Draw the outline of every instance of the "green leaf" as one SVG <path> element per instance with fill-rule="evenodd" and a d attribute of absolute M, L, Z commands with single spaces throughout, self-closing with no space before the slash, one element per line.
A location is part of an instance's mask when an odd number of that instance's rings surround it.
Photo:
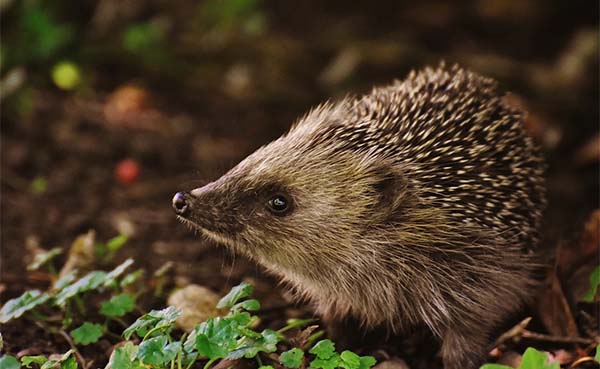
<path fill-rule="evenodd" d="M 133 259 L 129 258 L 122 263 L 116 267 L 106 275 L 106 278 L 103 284 L 105 287 L 109 287 L 110 285 L 115 284 L 118 277 L 123 274 L 126 269 L 131 265 L 134 263 Z"/>
<path fill-rule="evenodd" d="M 252 316 L 247 312 L 241 312 L 234 314 L 226 316 L 228 317 L 226 318 L 231 319 L 236 321 L 240 327 L 246 327 L 250 324 L 252 320 Z"/>
<path fill-rule="evenodd" d="M 68 44 L 74 34 L 71 26 L 60 24 L 54 20 L 46 10 L 39 6 L 37 2 L 29 3 L 21 20 L 24 38 L 23 42 L 25 49 L 20 53 L 24 54 L 25 61 L 34 60 L 34 61 L 45 60 L 55 56 L 58 52 Z"/>
<path fill-rule="evenodd" d="M 241 310 L 255 311 L 260 309 L 260 303 L 258 300 L 254 299 L 250 299 L 236 304 L 230 309 L 234 312 Z"/>
<path fill-rule="evenodd" d="M 56 247 L 46 252 L 38 254 L 35 256 L 33 262 L 27 266 L 27 270 L 31 271 L 32 270 L 36 270 L 47 263 L 52 259 L 58 255 L 62 253 L 62 249 L 60 247 Z"/>
<path fill-rule="evenodd" d="M 25 356 L 21 357 L 21 364 L 30 369 L 32 362 L 41 366 L 42 365 L 47 361 L 48 361 L 48 358 L 42 355 L 36 355 L 34 356 Z"/>
<path fill-rule="evenodd" d="M 82 293 L 99 288 L 100 286 L 104 284 L 107 278 L 107 273 L 102 271 L 94 271 L 89 273 L 77 281 L 71 284 L 66 286 L 56 294 L 56 303 L 60 306 L 64 306 L 69 299 L 81 293 Z"/>
<path fill-rule="evenodd" d="M 74 356 L 71 356 L 61 363 L 60 368 L 61 369 L 76 369 L 78 368 L 78 364 Z"/>
<path fill-rule="evenodd" d="M 61 290 L 71 283 L 76 279 L 76 275 L 77 271 L 76 270 L 72 270 L 72 271 L 66 274 L 55 282 L 52 288 L 52 289 L 57 290 Z"/>
<path fill-rule="evenodd" d="M 182 358 L 182 364 L 186 367 L 191 364 L 197 360 L 199 355 L 197 351 L 188 352 L 184 348 Z"/>
<path fill-rule="evenodd" d="M 58 359 L 51 359 L 47 361 L 42 365 L 40 369 L 77 369 L 77 363 L 72 355 L 75 350 L 71 349 L 64 354 Z"/>
<path fill-rule="evenodd" d="M 530 347 L 531 348 L 527 348 L 523 356 L 519 369 L 560 369 L 560 366 L 558 362 L 548 363 L 548 356 L 544 353 Z"/>
<path fill-rule="evenodd" d="M 118 250 L 127 243 L 128 239 L 128 235 L 119 235 L 109 240 L 106 244 L 106 248 L 110 251 L 115 252 Z"/>
<path fill-rule="evenodd" d="M 359 369 L 369 369 L 375 365 L 376 364 L 376 360 L 374 357 L 370 356 L 361 356 L 360 359 L 360 364 Z"/>
<path fill-rule="evenodd" d="M 484 365 L 479 368 L 482 369 L 513 369 L 512 367 L 504 365 L 498 364 L 484 364 Z"/>
<path fill-rule="evenodd" d="M 142 369 L 146 368 L 136 356 L 138 351 L 139 347 L 131 342 L 127 342 L 122 346 L 114 350 L 114 352 L 111 356 L 109 363 L 109 366 L 114 369 Z"/>
<path fill-rule="evenodd" d="M 282 352 L 279 358 L 281 364 L 288 368 L 295 369 L 300 367 L 302 363 L 302 359 L 304 356 L 304 351 L 299 348 L 294 348 L 288 351 Z"/>
<path fill-rule="evenodd" d="M 80 84 L 81 80 L 81 73 L 78 66 L 74 62 L 64 61 L 59 63 L 54 66 L 51 73 L 52 79 L 56 85 L 60 88 L 64 90 L 72 90 Z"/>
<path fill-rule="evenodd" d="M 137 280 L 143 275 L 144 271 L 143 269 L 139 269 L 134 272 L 130 273 L 126 275 L 121 279 L 120 286 L 122 288 L 127 286 L 133 283 Z"/>
<path fill-rule="evenodd" d="M 320 359 L 327 359 L 335 354 L 335 345 L 330 339 L 324 339 L 326 340 L 321 340 L 316 343 L 308 352 L 315 355 Z"/>
<path fill-rule="evenodd" d="M 210 359 L 215 359 L 224 358 L 228 353 L 228 348 L 222 343 L 212 342 L 207 335 L 197 335 L 195 341 L 197 350 L 200 355 L 205 356 Z M 235 342 L 230 345 L 235 346 Z"/>
<path fill-rule="evenodd" d="M 249 359 L 255 357 L 260 352 L 272 353 L 277 350 L 276 344 L 281 340 L 281 336 L 276 332 L 267 328 L 259 335 L 250 330 L 245 330 L 244 335 L 238 342 L 236 348 L 225 357 L 230 360 L 238 359 L 242 357 Z M 250 333 L 254 333 L 254 335 L 250 335 Z"/>
<path fill-rule="evenodd" d="M 102 335 L 104 330 L 102 325 L 98 324 L 94 324 L 89 322 L 85 322 L 79 327 L 75 329 L 70 332 L 71 337 L 73 338 L 75 343 L 83 345 L 86 345 L 97 342 Z"/>
<path fill-rule="evenodd" d="M 108 301 L 102 303 L 100 311 L 101 314 L 108 317 L 120 317 L 133 310 L 135 306 L 135 301 L 133 297 L 128 294 L 124 293 L 113 297 Z"/>
<path fill-rule="evenodd" d="M 262 365 L 257 369 L 274 369 L 273 366 L 269 365 Z"/>
<path fill-rule="evenodd" d="M 221 298 L 216 307 L 220 309 L 223 308 L 230 308 L 234 306 L 238 301 L 249 296 L 253 294 L 253 286 L 245 282 L 243 282 L 237 286 L 233 287 L 229 293 L 225 297 Z"/>
<path fill-rule="evenodd" d="M 598 291 L 598 287 L 600 286 L 600 266 L 597 266 L 592 272 L 589 278 L 589 281 L 590 285 L 589 289 L 583 298 L 584 301 L 589 302 L 593 302 L 596 295 Z"/>
<path fill-rule="evenodd" d="M 199 354 L 210 359 L 225 358 L 229 352 L 235 348 L 237 344 L 237 339 L 240 335 L 240 331 L 239 326 L 235 320 L 227 318 L 221 318 L 211 318 L 199 325 L 196 329 L 196 337 L 195 344 Z"/>
<path fill-rule="evenodd" d="M 1 357 L 0 358 L 0 369 L 20 369 L 20 364 L 18 360 L 14 357 L 9 355 L 5 355 Z"/>
<path fill-rule="evenodd" d="M 318 358 L 318 357 L 311 362 L 310 367 L 312 368 L 331 369 L 335 369 L 339 367 L 341 363 L 341 360 L 339 354 L 335 353 L 330 356 L 330 357 L 326 359 Z"/>
<path fill-rule="evenodd" d="M 596 352 L 594 358 L 595 361 L 599 363 L 600 363 L 600 343 L 596 348 Z"/>
<path fill-rule="evenodd" d="M 288 320 L 287 319 L 287 324 L 282 328 L 277 331 L 281 333 L 292 329 L 305 327 L 306 326 L 311 323 L 315 321 L 315 319 L 297 319 L 293 318 Z"/>
<path fill-rule="evenodd" d="M 144 341 L 141 343 L 137 352 L 136 357 L 146 364 L 157 366 L 160 366 L 174 359 L 181 350 L 182 348 L 181 342 L 175 342 L 169 343 L 167 335 L 163 335 L 154 337 Z"/>
<path fill-rule="evenodd" d="M 36 195 L 39 195 L 45 192 L 47 188 L 47 182 L 46 178 L 42 177 L 36 177 L 31 183 L 31 192 Z"/>
<path fill-rule="evenodd" d="M 47 293 L 43 293 L 38 290 L 25 291 L 20 297 L 7 301 L 0 311 L 0 323 L 5 323 L 12 319 L 18 318 L 19 317 L 26 312 L 47 301 L 50 297 Z"/>
<path fill-rule="evenodd" d="M 340 355 L 341 362 L 340 365 L 342 368 L 349 369 L 359 369 L 360 365 L 360 359 L 359 355 L 347 350 L 344 350 Z"/>
<path fill-rule="evenodd" d="M 123 36 L 123 45 L 124 49 L 133 54 L 144 55 L 153 54 L 162 49 L 164 38 L 163 32 L 157 24 L 149 22 L 147 23 L 137 24 L 129 27 L 125 32 Z"/>
<path fill-rule="evenodd" d="M 124 339 L 129 339 L 134 332 L 140 337 L 144 337 L 150 330 L 155 330 L 157 334 L 170 330 L 173 326 L 177 318 L 181 315 L 181 311 L 172 306 L 166 308 L 161 310 L 153 310 L 139 318 L 129 327 L 123 332 Z"/>

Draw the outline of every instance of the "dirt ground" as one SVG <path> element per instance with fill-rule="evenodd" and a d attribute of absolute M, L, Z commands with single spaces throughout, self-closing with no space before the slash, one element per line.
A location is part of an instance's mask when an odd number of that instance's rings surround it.
<path fill-rule="evenodd" d="M 197 237 L 175 219 L 170 205 L 173 193 L 211 181 L 261 145 L 281 135 L 304 111 L 326 99 L 367 92 L 372 86 L 403 78 L 413 68 L 454 61 L 498 80 L 503 89 L 513 92 L 512 100 L 530 110 L 526 128 L 542 146 L 548 160 L 549 207 L 543 231 L 545 250 L 553 250 L 561 243 L 575 260 L 560 278 L 575 312 L 578 283 L 588 279 L 576 276 L 598 264 L 596 243 L 581 252 L 579 240 L 586 220 L 599 205 L 598 2 L 521 1 L 424 2 L 273 1 L 253 2 L 250 8 L 224 21 L 209 10 L 216 1 L 133 1 L 101 0 L 73 5 L 59 0 L 52 10 L 56 18 L 73 26 L 72 40 L 56 55 L 45 59 L 13 59 L 2 65 L 3 76 L 18 67 L 27 74 L 18 90 L 2 99 L 0 228 L 1 254 L 1 302 L 32 288 L 46 288 L 48 281 L 42 276 L 26 272 L 27 246 L 37 242 L 42 248 L 67 247 L 78 235 L 93 229 L 101 241 L 125 232 L 132 235 L 127 247 L 119 252 L 118 261 L 132 255 L 138 265 L 152 272 L 171 260 L 174 286 L 195 282 L 222 294 L 242 279 L 252 279 L 272 321 L 281 321 L 290 316 L 311 316 L 306 307 L 294 305 L 275 279 L 265 276 L 260 268 Z M 46 352 L 65 349 L 64 343 L 49 342 L 38 330 L 16 324 L 2 328 L 8 349 L 15 354 L 36 342 Z M 138 54 L 122 50 L 121 32 L 136 23 L 159 29 L 159 40 Z M 55 87 L 50 77 L 50 66 L 63 59 L 74 60 L 82 71 L 83 87 L 67 91 Z M 23 9 L 15 2 L 2 12 L 3 48 L 13 51 L 21 42 Z M 408 345 L 398 353 L 414 368 L 426 368 L 431 349 L 413 349 Z M 115 175 L 116 167 L 127 158 L 140 166 L 140 177 L 127 185 Z M 31 183 L 39 177 L 48 182 L 45 191 L 32 191 Z M 543 318 L 536 318 L 535 328 L 549 330 Z M 515 319 L 539 314 L 534 306 Z M 573 351 L 573 344 L 563 344 L 565 350 Z M 159 307 L 165 301 L 148 301 Z"/>

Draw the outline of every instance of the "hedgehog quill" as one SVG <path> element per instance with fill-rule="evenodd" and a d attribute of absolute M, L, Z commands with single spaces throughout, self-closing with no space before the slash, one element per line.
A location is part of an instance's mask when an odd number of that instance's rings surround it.
<path fill-rule="evenodd" d="M 539 151 L 523 129 L 523 113 L 505 103 L 495 81 L 456 66 L 411 72 L 405 80 L 375 89 L 365 96 L 320 105 L 298 121 L 286 134 L 256 151 L 219 179 L 203 187 L 174 195 L 173 206 L 179 218 L 195 227 L 204 235 L 254 260 L 289 283 L 300 298 L 307 298 L 324 319 L 331 321 L 352 317 L 361 322 L 364 329 L 382 326 L 396 334 L 413 325 L 425 324 L 441 341 L 441 355 L 445 369 L 475 369 L 484 362 L 492 330 L 531 297 L 534 288 L 535 250 L 542 213 L 545 206 L 544 164 Z"/>

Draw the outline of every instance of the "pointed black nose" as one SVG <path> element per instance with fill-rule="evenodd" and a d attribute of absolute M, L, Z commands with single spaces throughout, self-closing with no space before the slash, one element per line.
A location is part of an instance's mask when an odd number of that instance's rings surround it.
<path fill-rule="evenodd" d="M 184 216 L 188 213 L 189 209 L 189 205 L 184 192 L 179 192 L 174 195 L 174 196 L 172 200 L 172 205 L 174 210 L 177 215 Z"/>

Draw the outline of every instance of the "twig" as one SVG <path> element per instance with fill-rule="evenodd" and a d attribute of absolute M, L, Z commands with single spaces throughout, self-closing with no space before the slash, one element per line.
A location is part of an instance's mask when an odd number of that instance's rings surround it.
<path fill-rule="evenodd" d="M 573 369 L 580 366 L 582 364 L 590 362 L 594 362 L 595 360 L 593 357 L 587 356 L 578 359 L 570 365 L 569 369 Z"/>
<path fill-rule="evenodd" d="M 505 342 L 520 336 L 532 319 L 532 317 L 527 317 L 504 333 L 494 342 L 491 348 L 492 349 L 499 346 Z"/>
<path fill-rule="evenodd" d="M 596 343 L 593 339 L 584 338 L 580 337 L 570 337 L 550 335 L 543 334 L 532 332 L 527 330 L 523 330 L 521 334 L 522 337 L 534 340 L 547 342 L 558 343 L 569 343 L 587 345 Z"/>
<path fill-rule="evenodd" d="M 87 364 L 85 360 L 81 355 L 78 350 L 75 344 L 71 338 L 68 334 L 68 333 L 61 329 L 57 333 L 60 335 L 66 340 L 73 351 L 76 358 L 79 364 L 82 368 L 87 368 Z"/>
<path fill-rule="evenodd" d="M 81 355 L 78 350 L 75 344 L 71 338 L 68 333 L 61 329 L 57 329 L 51 326 L 47 325 L 44 321 L 40 320 L 33 320 L 34 324 L 41 328 L 45 331 L 49 333 L 59 335 L 65 339 L 73 351 L 75 355 L 76 359 L 81 367 L 86 369 L 92 365 L 93 359 L 90 363 L 86 363 L 85 359 Z"/>

